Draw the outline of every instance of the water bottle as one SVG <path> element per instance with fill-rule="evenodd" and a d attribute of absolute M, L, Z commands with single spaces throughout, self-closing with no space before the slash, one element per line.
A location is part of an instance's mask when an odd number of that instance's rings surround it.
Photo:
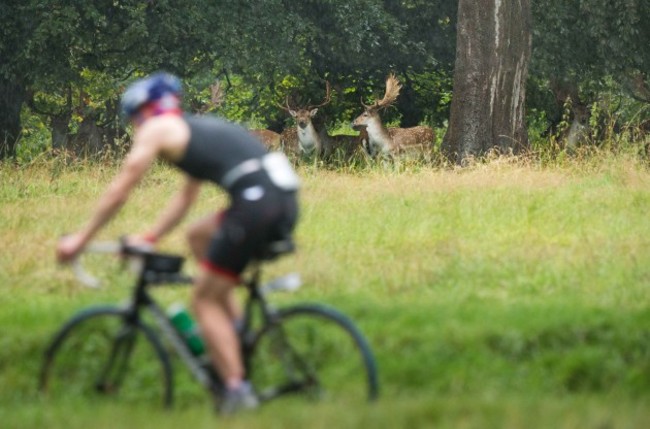
<path fill-rule="evenodd" d="M 199 328 L 182 303 L 175 303 L 170 306 L 168 310 L 168 317 L 173 325 L 185 341 L 192 353 L 196 356 L 200 356 L 204 354 L 206 350 L 205 345 L 202 338 L 201 339 Z"/>

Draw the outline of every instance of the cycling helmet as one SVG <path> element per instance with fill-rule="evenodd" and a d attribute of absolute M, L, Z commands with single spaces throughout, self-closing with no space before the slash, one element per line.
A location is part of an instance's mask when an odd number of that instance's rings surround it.
<path fill-rule="evenodd" d="M 175 76 L 164 72 L 160 72 L 137 81 L 130 85 L 123 94 L 121 98 L 121 110 L 124 117 L 129 118 L 133 116 L 141 107 L 155 101 L 160 100 L 171 94 L 176 100 L 180 97 L 182 90 L 182 86 L 180 80 Z"/>

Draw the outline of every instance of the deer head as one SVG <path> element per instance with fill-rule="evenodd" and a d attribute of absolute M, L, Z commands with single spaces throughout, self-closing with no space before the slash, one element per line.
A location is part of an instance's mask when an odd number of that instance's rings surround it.
<path fill-rule="evenodd" d="M 324 99 L 319 105 L 309 105 L 302 107 L 298 107 L 294 108 L 289 105 L 289 100 L 288 95 L 285 101 L 285 106 L 278 104 L 280 108 L 288 112 L 296 121 L 298 128 L 305 129 L 312 123 L 312 119 L 316 114 L 319 108 L 328 104 L 331 100 L 330 87 L 330 83 L 326 80 L 326 94 Z"/>
<path fill-rule="evenodd" d="M 382 99 L 376 101 L 372 104 L 368 105 L 360 101 L 364 108 L 364 112 L 353 121 L 353 128 L 358 130 L 363 127 L 366 127 L 374 121 L 380 121 L 379 111 L 392 105 L 396 101 L 402 86 L 395 76 L 396 75 L 391 74 L 386 78 L 386 86 L 384 95 Z"/>

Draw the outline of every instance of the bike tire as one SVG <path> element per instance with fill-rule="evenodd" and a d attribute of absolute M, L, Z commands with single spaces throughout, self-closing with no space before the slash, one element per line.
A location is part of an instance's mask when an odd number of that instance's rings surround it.
<path fill-rule="evenodd" d="M 335 309 L 320 304 L 302 304 L 279 310 L 271 322 L 263 327 L 252 342 L 251 347 L 244 352 L 247 373 L 261 400 L 266 401 L 291 394 L 300 398 L 323 401 L 341 401 L 346 404 L 376 400 L 379 393 L 379 385 L 376 362 L 372 350 L 364 336 L 349 318 Z"/>
<path fill-rule="evenodd" d="M 49 398 L 57 400 L 102 400 L 109 399 L 130 404 L 161 403 L 165 407 L 171 407 L 173 400 L 173 374 L 169 355 L 152 329 L 140 320 L 134 320 L 126 309 L 112 306 L 90 308 L 77 313 L 56 332 L 45 351 L 39 379 L 39 390 Z"/>

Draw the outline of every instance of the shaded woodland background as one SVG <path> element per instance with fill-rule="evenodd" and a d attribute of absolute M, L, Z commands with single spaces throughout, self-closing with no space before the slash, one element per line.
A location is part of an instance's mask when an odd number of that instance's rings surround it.
<path fill-rule="evenodd" d="M 424 123 L 437 130 L 439 144 L 447 132 L 454 95 L 453 84 L 458 67 L 457 37 L 459 7 L 468 7 L 476 11 L 500 8 L 502 23 L 511 23 L 515 2 L 437 0 L 283 1 L 200 0 L 182 3 L 165 0 L 58 1 L 6 0 L 0 6 L 3 25 L 0 35 L 0 157 L 25 162 L 53 149 L 88 155 L 120 152 L 128 142 L 128 133 L 118 114 L 119 94 L 132 79 L 162 69 L 179 75 L 186 83 L 186 108 L 196 112 L 212 110 L 209 86 L 220 79 L 227 94 L 218 113 L 252 128 L 266 128 L 280 133 L 294 122 L 278 105 L 289 95 L 298 104 L 322 100 L 326 80 L 332 83 L 332 100 L 317 118 L 330 129 L 349 130 L 349 122 L 362 111 L 360 100 L 367 102 L 381 96 L 385 77 L 392 71 L 404 85 L 395 107 L 384 111 L 384 121 L 402 128 Z M 650 3 L 643 0 L 541 0 L 523 4 L 531 18 L 520 30 L 530 34 L 532 43 L 525 88 L 525 125 L 530 143 L 526 148 L 571 148 L 581 145 L 614 147 L 638 145 L 644 154 L 650 115 Z M 481 61 L 494 52 L 475 52 L 467 58 Z M 478 24 L 471 37 L 486 38 Z M 478 156 L 490 148 L 481 147 Z"/>

